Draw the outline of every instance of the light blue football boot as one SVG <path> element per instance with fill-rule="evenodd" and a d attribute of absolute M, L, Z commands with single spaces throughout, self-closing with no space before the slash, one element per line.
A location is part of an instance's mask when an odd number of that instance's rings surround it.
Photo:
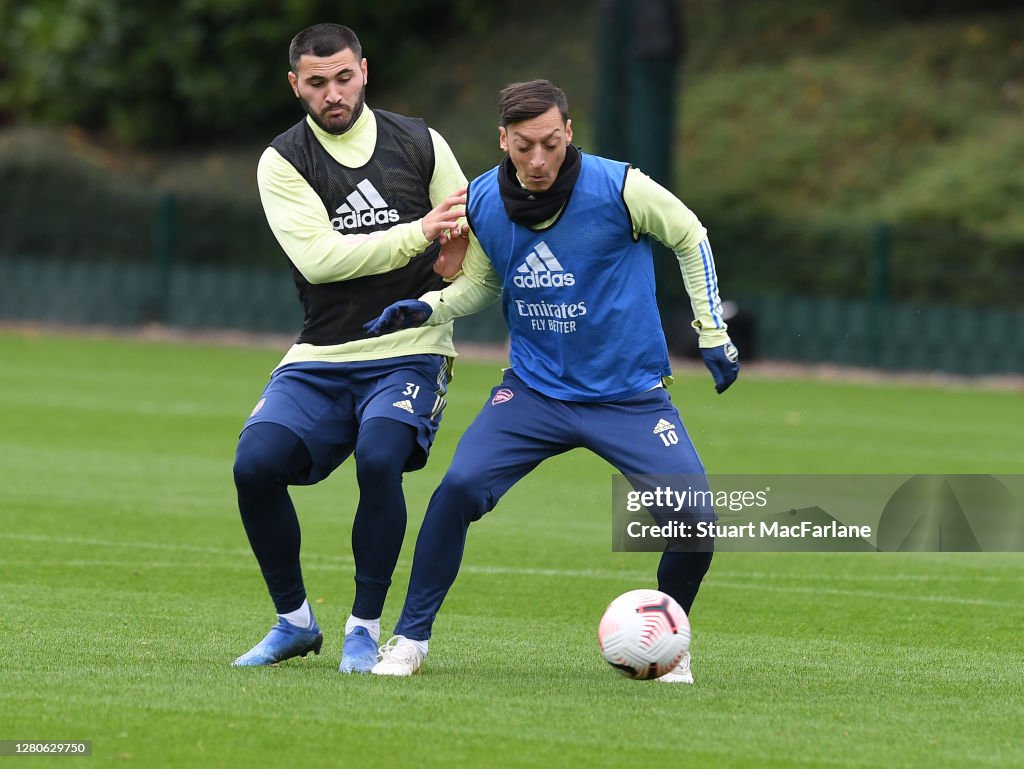
<path fill-rule="evenodd" d="M 233 661 L 232 666 L 265 666 L 272 665 L 297 656 L 305 657 L 310 651 L 318 655 L 323 642 L 323 637 L 314 618 L 310 627 L 304 629 L 291 624 L 282 618 L 278 622 L 259 643 L 243 655 Z"/>
<path fill-rule="evenodd" d="M 369 673 L 378 660 L 378 651 L 377 644 L 366 628 L 357 625 L 352 632 L 347 634 L 344 639 L 342 659 L 339 668 L 339 672 L 347 674 L 354 673 Z"/>

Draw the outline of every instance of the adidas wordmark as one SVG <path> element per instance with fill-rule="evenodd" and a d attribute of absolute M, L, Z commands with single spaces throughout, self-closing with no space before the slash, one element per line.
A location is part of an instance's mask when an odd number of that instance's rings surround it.
<path fill-rule="evenodd" d="M 334 229 L 341 231 L 363 227 L 384 224 L 391 224 L 399 221 L 399 214 L 396 209 L 392 209 L 368 179 L 364 179 L 356 185 L 357 189 L 350 193 L 343 204 L 335 210 L 340 215 L 332 219 L 331 223 Z"/>
<path fill-rule="evenodd" d="M 576 280 L 573 273 L 565 271 L 545 242 L 541 241 L 536 245 L 535 249 L 528 254 L 523 264 L 519 266 L 513 279 L 515 285 L 522 288 L 535 288 L 573 286 Z"/>

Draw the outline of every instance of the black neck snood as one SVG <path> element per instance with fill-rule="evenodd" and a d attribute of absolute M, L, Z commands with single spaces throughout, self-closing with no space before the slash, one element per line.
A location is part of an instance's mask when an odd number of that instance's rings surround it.
<path fill-rule="evenodd" d="M 500 194 L 507 214 L 512 221 L 525 226 L 535 226 L 554 217 L 567 203 L 580 173 L 581 163 L 581 154 L 578 148 L 570 144 L 567 148 L 565 159 L 552 186 L 544 192 L 530 192 L 521 185 L 516 175 L 516 169 L 507 154 L 502 162 L 498 177 Z"/>

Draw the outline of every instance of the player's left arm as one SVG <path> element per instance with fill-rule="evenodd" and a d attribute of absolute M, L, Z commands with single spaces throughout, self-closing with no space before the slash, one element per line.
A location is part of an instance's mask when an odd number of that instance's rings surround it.
<path fill-rule="evenodd" d="M 630 215 L 635 238 L 646 233 L 672 250 L 678 261 L 694 317 L 693 326 L 698 334 L 702 357 L 715 379 L 716 389 L 720 394 L 734 382 L 739 370 L 738 354 L 728 335 L 726 322 L 723 317 L 716 269 L 706 230 L 692 211 L 672 193 L 636 168 L 629 168 L 623 190 L 623 197 Z"/>
<path fill-rule="evenodd" d="M 432 206 L 436 206 L 456 190 L 465 188 L 468 183 L 451 148 L 440 134 L 431 127 L 429 131 L 434 151 L 434 167 L 429 186 L 429 195 Z"/>

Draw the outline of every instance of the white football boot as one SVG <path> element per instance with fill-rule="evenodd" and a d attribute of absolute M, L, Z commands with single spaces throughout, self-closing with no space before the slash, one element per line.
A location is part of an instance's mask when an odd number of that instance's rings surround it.
<path fill-rule="evenodd" d="M 667 683 L 671 683 L 694 684 L 694 679 L 691 670 L 690 664 L 691 660 L 689 651 L 687 651 L 674 669 L 656 680 Z"/>
<path fill-rule="evenodd" d="M 379 647 L 379 655 L 380 659 L 371 670 L 372 674 L 377 675 L 407 677 L 418 672 L 425 657 L 424 653 L 416 642 L 399 635 L 393 637 L 385 644 Z"/>

